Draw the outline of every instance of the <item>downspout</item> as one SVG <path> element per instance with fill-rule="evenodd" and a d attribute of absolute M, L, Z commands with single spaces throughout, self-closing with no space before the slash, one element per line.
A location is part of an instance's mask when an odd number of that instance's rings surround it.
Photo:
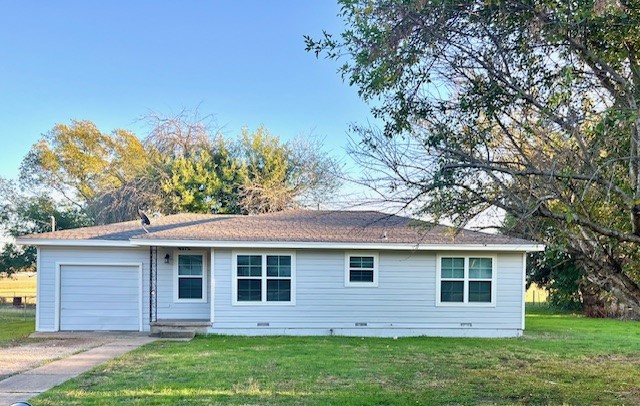
<path fill-rule="evenodd" d="M 150 266 L 149 279 L 149 322 L 150 324 L 157 321 L 157 255 L 157 247 L 151 246 L 149 248 L 149 262 Z"/>

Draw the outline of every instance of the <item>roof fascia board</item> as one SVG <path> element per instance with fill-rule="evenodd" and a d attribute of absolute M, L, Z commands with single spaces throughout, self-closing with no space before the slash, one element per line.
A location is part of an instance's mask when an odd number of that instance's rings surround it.
<path fill-rule="evenodd" d="M 65 239 L 24 239 L 18 238 L 15 244 L 21 245 L 44 246 L 71 246 L 94 247 L 130 247 L 134 246 L 130 240 L 87 240 Z"/>
<path fill-rule="evenodd" d="M 17 238 L 16 243 L 20 245 L 47 246 L 111 247 L 134 247 L 149 246 L 172 247 L 258 248 L 289 249 L 357 249 L 384 250 L 433 251 L 483 251 L 506 252 L 530 252 L 543 251 L 545 246 L 541 244 L 415 244 L 382 243 L 334 242 L 254 241 L 212 241 L 190 240 L 160 240 L 142 239 L 120 240 L 93 240 L 23 239 Z"/>
<path fill-rule="evenodd" d="M 391 250 L 450 251 L 483 251 L 516 252 L 528 252 L 543 251 L 546 247 L 542 244 L 408 244 L 390 243 L 326 242 L 266 241 L 212 241 L 190 240 L 166 240 L 132 239 L 131 244 L 135 246 L 186 247 L 240 248 L 257 248 L 310 249 L 352 249 Z"/>

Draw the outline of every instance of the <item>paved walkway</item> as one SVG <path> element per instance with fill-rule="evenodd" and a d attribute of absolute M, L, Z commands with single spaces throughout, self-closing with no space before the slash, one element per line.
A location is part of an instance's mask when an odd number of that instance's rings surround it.
<path fill-rule="evenodd" d="M 107 333 L 103 334 L 93 333 L 64 333 L 67 337 L 71 335 L 86 337 L 91 334 L 101 338 L 114 338 L 102 345 L 21 373 L 0 381 L 0 406 L 8 405 L 20 401 L 25 401 L 43 392 L 91 369 L 113 358 L 121 355 L 157 339 L 136 333 L 132 334 L 113 334 Z M 62 337 L 57 333 L 46 334 L 36 333 L 35 337 Z"/>

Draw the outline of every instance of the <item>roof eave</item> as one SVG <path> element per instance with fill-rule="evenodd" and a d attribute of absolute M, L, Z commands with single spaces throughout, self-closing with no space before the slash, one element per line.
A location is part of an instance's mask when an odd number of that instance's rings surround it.
<path fill-rule="evenodd" d="M 477 251 L 512 252 L 536 252 L 545 250 L 544 244 L 462 244 L 458 243 L 444 244 L 429 244 L 387 243 L 345 242 L 315 242 L 293 241 L 234 241 L 172 240 L 150 239 L 131 239 L 131 245 L 138 246 L 181 247 L 222 248 L 248 248 L 281 249 L 354 249 L 428 251 Z"/>
<path fill-rule="evenodd" d="M 545 250 L 544 244 L 462 244 L 458 243 L 440 244 L 377 243 L 357 242 L 315 242 L 293 241 L 231 241 L 197 240 L 132 239 L 128 240 L 70 239 L 25 239 L 17 238 L 16 243 L 22 245 L 45 246 L 101 247 L 144 247 L 148 246 L 169 247 L 233 248 L 243 249 L 248 248 L 277 249 L 357 249 L 380 250 L 423 251 L 482 251 L 505 252 L 536 252 Z"/>
<path fill-rule="evenodd" d="M 135 247 L 130 240 L 112 240 L 90 239 L 48 239 L 16 238 L 16 244 L 21 245 L 44 246 L 63 246 L 86 247 Z"/>

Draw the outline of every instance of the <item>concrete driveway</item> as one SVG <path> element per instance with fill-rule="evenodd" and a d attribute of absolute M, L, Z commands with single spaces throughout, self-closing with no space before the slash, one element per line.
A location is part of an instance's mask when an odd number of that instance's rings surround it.
<path fill-rule="evenodd" d="M 0 348 L 0 406 L 9 405 L 15 402 L 27 400 L 84 372 L 113 358 L 121 355 L 157 339 L 149 336 L 145 333 L 99 333 L 80 332 L 76 333 L 33 333 L 30 338 L 37 338 L 38 341 L 12 347 Z"/>

